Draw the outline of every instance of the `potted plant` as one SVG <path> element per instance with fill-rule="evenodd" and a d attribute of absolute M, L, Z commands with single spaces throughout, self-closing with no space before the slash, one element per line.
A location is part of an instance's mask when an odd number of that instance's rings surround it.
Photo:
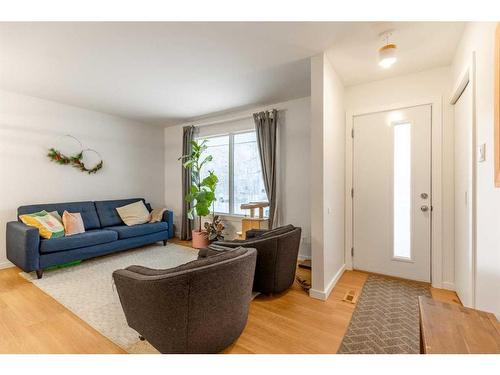
<path fill-rule="evenodd" d="M 192 234 L 192 246 L 195 248 L 202 248 L 208 246 L 209 242 L 208 233 L 202 229 L 202 218 L 210 214 L 210 208 L 216 199 L 215 192 L 216 186 L 218 182 L 218 178 L 213 171 L 208 171 L 208 176 L 202 179 L 201 174 L 201 169 L 209 162 L 213 160 L 211 155 L 204 156 L 203 153 L 207 150 L 206 139 L 201 142 L 191 141 L 192 149 L 190 155 L 185 155 L 180 158 L 183 162 L 183 167 L 191 171 L 192 181 L 189 193 L 185 196 L 185 200 L 193 205 L 188 213 L 188 218 L 192 220 L 197 219 L 197 229 L 193 229 Z"/>
<path fill-rule="evenodd" d="M 224 237 L 223 232 L 225 228 L 225 227 L 220 216 L 215 214 L 214 213 L 212 222 L 205 222 L 204 225 L 205 230 L 207 233 L 208 238 L 209 242 L 216 241 L 220 241 L 224 240 Z"/>

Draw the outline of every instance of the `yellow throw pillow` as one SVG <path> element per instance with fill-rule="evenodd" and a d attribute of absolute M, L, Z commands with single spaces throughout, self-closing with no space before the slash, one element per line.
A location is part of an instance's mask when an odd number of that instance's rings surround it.
<path fill-rule="evenodd" d="M 69 213 L 68 211 L 64 211 L 62 218 L 62 220 L 64 227 L 66 236 L 69 236 L 85 232 L 84 224 L 80 213 Z"/>
<path fill-rule="evenodd" d="M 156 208 L 154 209 L 153 209 L 150 215 L 150 223 L 159 222 L 162 220 L 164 212 L 166 211 L 166 208 Z"/>
<path fill-rule="evenodd" d="M 48 239 L 62 237 L 64 236 L 64 228 L 62 224 L 56 218 L 45 211 L 41 211 L 36 213 L 21 215 L 19 216 L 20 220 L 25 224 L 39 229 L 39 233 L 42 238 Z"/>
<path fill-rule="evenodd" d="M 138 201 L 131 204 L 125 205 L 127 206 L 117 207 L 116 209 L 119 215 L 122 220 L 127 226 L 131 226 L 139 224 L 147 223 L 150 219 L 150 214 L 143 202 L 144 201 Z"/>

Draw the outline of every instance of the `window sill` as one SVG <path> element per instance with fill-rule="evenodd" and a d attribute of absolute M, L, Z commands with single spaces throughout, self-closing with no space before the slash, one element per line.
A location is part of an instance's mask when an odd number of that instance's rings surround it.
<path fill-rule="evenodd" d="M 216 215 L 220 216 L 223 220 L 232 221 L 240 221 L 245 218 L 250 218 L 250 216 L 241 215 L 237 214 L 216 213 L 215 213 Z M 265 217 L 263 219 L 267 220 L 269 218 Z M 257 218 L 256 216 L 255 218 Z"/>
<path fill-rule="evenodd" d="M 232 214 L 218 213 L 214 213 L 219 216 L 224 220 L 229 221 L 240 221 L 245 217 L 244 215 Z"/>

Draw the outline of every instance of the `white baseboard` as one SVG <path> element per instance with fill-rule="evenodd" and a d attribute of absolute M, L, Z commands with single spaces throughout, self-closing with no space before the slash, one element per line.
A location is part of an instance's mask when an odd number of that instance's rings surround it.
<path fill-rule="evenodd" d="M 442 288 L 445 289 L 453 291 L 455 291 L 455 287 L 453 282 L 449 282 L 443 281 L 441 284 Z"/>
<path fill-rule="evenodd" d="M 310 289 L 309 292 L 310 297 L 317 299 L 323 300 L 327 300 L 331 292 L 338 281 L 346 269 L 345 264 L 343 264 L 332 279 L 327 286 L 325 290 L 320 290 Z"/>
<path fill-rule="evenodd" d="M 15 265 L 8 261 L 2 261 L 4 262 L 0 262 L 0 269 L 10 268 L 15 266 Z"/>
<path fill-rule="evenodd" d="M 311 258 L 311 256 L 310 255 L 306 255 L 298 254 L 298 260 L 310 260 Z"/>

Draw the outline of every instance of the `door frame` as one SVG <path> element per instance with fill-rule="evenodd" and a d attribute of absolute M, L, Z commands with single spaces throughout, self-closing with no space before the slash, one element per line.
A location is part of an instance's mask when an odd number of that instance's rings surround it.
<path fill-rule="evenodd" d="M 353 236 L 353 200 L 350 192 L 353 187 L 353 142 L 352 131 L 355 117 L 376 113 L 391 111 L 426 105 L 431 105 L 431 193 L 432 201 L 431 230 L 431 282 L 433 287 L 442 288 L 442 245 L 443 241 L 442 230 L 442 144 L 443 122 L 442 116 L 443 112 L 443 100 L 441 96 L 432 96 L 415 100 L 372 107 L 346 112 L 346 155 L 345 168 L 346 172 L 345 179 L 346 183 L 345 196 L 345 259 L 346 269 L 352 270 L 353 266 L 352 258 Z"/>
<path fill-rule="evenodd" d="M 476 123 L 476 64 L 475 51 L 473 51 L 461 74 L 459 75 L 449 100 L 449 103 L 454 106 L 467 86 L 470 85 L 471 91 L 472 118 L 471 141 L 471 150 L 472 162 L 471 174 L 472 182 L 470 198 L 471 212 L 471 221 L 470 226 L 471 240 L 472 262 L 471 266 L 472 272 L 472 308 L 476 307 L 476 275 L 477 249 L 476 245 L 477 235 L 477 202 L 477 154 L 476 150 L 477 146 Z"/>

